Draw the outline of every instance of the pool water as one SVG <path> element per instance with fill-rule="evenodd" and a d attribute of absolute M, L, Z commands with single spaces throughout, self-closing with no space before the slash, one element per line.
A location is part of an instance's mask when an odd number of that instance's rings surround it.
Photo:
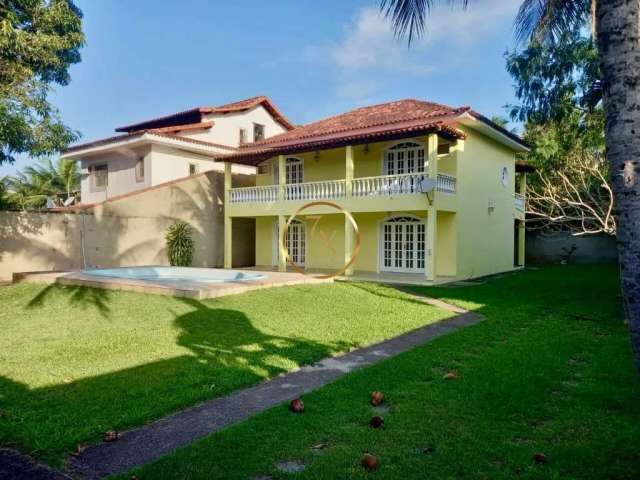
<path fill-rule="evenodd" d="M 206 268 L 180 267 L 152 266 L 146 266 L 144 267 L 126 267 L 102 269 L 88 269 L 81 272 L 85 275 L 100 277 L 116 278 L 149 281 L 174 284 L 179 283 L 225 283 L 251 281 L 264 279 L 266 277 L 263 273 L 244 272 L 233 270 Z"/>

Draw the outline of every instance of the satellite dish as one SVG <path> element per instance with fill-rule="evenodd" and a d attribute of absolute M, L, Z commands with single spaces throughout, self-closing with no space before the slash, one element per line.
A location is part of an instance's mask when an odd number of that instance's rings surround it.
<path fill-rule="evenodd" d="M 424 193 L 428 193 L 434 191 L 436 186 L 436 181 L 430 178 L 426 177 L 419 181 L 419 188 L 420 192 Z"/>

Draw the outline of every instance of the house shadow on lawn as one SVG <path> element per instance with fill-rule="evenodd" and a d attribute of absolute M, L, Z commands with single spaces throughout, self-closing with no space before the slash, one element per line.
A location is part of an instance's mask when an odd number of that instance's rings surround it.
<path fill-rule="evenodd" d="M 120 430 L 141 425 L 170 413 L 251 385 L 299 366 L 319 360 L 348 347 L 342 343 L 319 343 L 302 338 L 274 336 L 261 332 L 242 311 L 212 307 L 196 300 L 178 299 L 193 308 L 189 313 L 176 316 L 172 323 L 179 330 L 176 343 L 193 353 L 151 362 L 118 371 L 35 389 L 20 381 L 0 376 L 0 444 L 16 447 L 46 461 L 56 464 L 71 454 L 77 444 L 97 442 L 104 431 Z M 114 308 L 109 308 L 109 297 L 95 291 L 87 292 L 80 288 L 69 290 L 69 302 L 76 305 L 94 306 L 101 312 L 117 313 Z M 30 308 L 39 307 L 50 292 L 50 288 L 44 290 L 30 302 Z"/>

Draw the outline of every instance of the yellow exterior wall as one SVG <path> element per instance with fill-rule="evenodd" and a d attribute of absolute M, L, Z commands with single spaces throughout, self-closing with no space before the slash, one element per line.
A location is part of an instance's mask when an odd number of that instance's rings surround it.
<path fill-rule="evenodd" d="M 294 157 L 302 159 L 304 163 L 304 182 L 310 182 L 341 179 L 345 179 L 345 159 L 346 155 L 345 148 L 341 147 L 322 151 L 288 155 L 286 157 Z M 385 150 L 397 143 L 408 141 L 416 141 L 427 147 L 427 135 L 398 141 L 381 142 L 369 144 L 368 149 L 363 145 L 353 146 L 354 158 L 354 177 L 383 176 L 383 157 Z M 272 158 L 261 164 L 265 167 L 266 173 L 256 175 L 256 185 L 261 186 L 274 184 L 274 167 L 277 163 L 277 158 Z M 439 156 L 440 173 L 456 175 L 455 164 L 455 159 L 452 155 Z"/>
<path fill-rule="evenodd" d="M 472 129 L 460 126 L 468 135 L 467 139 L 452 146 L 451 154 L 438 156 L 438 172 L 456 176 L 457 180 L 456 194 L 452 195 L 439 192 L 435 194 L 435 203 L 431 206 L 425 196 L 344 198 L 336 201 L 354 214 L 361 236 L 361 250 L 354 266 L 355 271 L 377 272 L 379 268 L 379 223 L 390 216 L 410 213 L 426 219 L 431 208 L 437 209 L 437 219 L 435 256 L 437 276 L 468 278 L 482 276 L 514 269 L 514 233 L 515 151 Z M 344 264 L 344 216 L 332 214 L 327 207 L 314 207 L 311 213 L 320 213 L 324 216 L 320 224 L 332 246 L 328 248 L 319 236 L 311 237 L 312 224 L 307 219 L 307 269 L 338 269 Z M 290 215 L 294 210 L 307 202 L 302 200 L 271 204 L 237 205 L 235 214 L 256 216 L 256 265 L 273 265 L 273 224 L 278 215 Z M 296 155 L 304 161 L 304 182 L 345 178 L 345 147 L 321 151 L 319 155 L 313 152 Z M 396 141 L 353 146 L 355 178 L 382 175 L 382 159 L 384 151 Z M 269 169 L 267 173 L 257 176 L 257 185 L 273 185 L 273 170 Z M 501 179 L 502 167 L 507 167 L 507 183 L 503 186 Z M 417 140 L 427 146 L 427 136 L 411 140 Z M 265 164 L 273 164 L 278 159 L 271 159 Z"/>
<path fill-rule="evenodd" d="M 474 131 L 467 129 L 468 137 L 465 141 L 458 144 L 458 168 L 457 189 L 458 193 L 457 244 L 457 275 L 464 278 L 482 276 L 514 269 L 514 202 L 515 180 L 515 153 L 506 147 Z M 508 171 L 508 184 L 504 187 L 501 182 L 501 170 L 505 165 Z M 490 198 L 495 202 L 495 208 L 491 212 L 488 207 Z"/>
<path fill-rule="evenodd" d="M 437 256 L 436 273 L 439 276 L 456 276 L 457 272 L 457 250 L 456 246 L 457 234 L 457 214 L 448 212 L 438 212 L 437 221 L 438 222 L 437 229 L 436 258 Z"/>
<path fill-rule="evenodd" d="M 256 217 L 255 238 L 255 257 L 257 266 L 275 266 L 273 259 L 273 235 L 274 225 L 276 221 L 276 217 Z"/>

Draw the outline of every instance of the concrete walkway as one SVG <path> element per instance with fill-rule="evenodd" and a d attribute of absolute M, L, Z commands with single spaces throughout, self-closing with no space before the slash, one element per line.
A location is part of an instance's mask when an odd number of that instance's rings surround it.
<path fill-rule="evenodd" d="M 2 448 L 0 451 L 0 480 L 71 480 L 69 477 L 46 466 L 37 463 L 30 458 L 12 449 Z"/>
<path fill-rule="evenodd" d="M 88 448 L 70 461 L 68 472 L 74 477 L 96 479 L 123 472 L 157 459 L 178 448 L 189 444 L 205 436 L 325 385 L 352 371 L 368 366 L 426 343 L 440 336 L 481 321 L 481 316 L 434 299 L 413 295 L 414 299 L 457 313 L 455 317 L 422 327 L 374 345 L 359 349 L 340 356 L 326 359 L 318 363 L 278 377 L 252 387 L 236 391 L 226 396 L 183 410 L 140 428 L 122 433 L 116 442 L 99 444 Z"/>

